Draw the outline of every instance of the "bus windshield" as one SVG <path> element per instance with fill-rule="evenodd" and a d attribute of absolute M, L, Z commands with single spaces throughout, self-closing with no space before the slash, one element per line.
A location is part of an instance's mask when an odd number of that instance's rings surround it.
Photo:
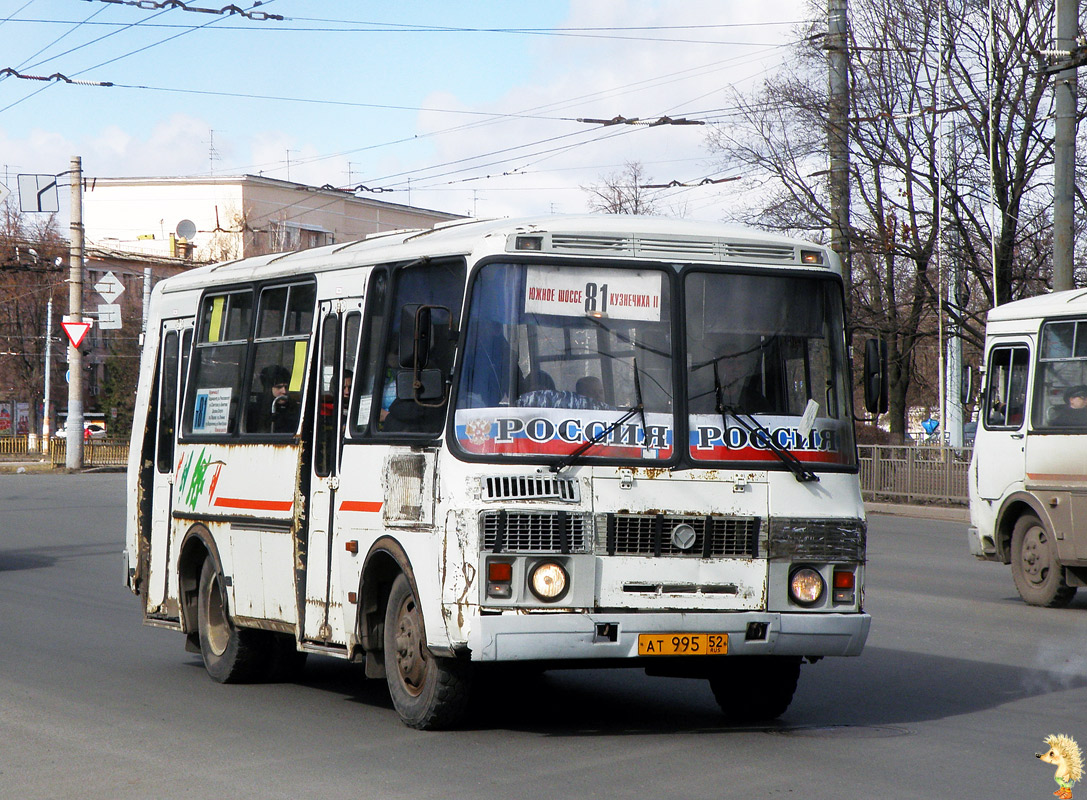
<path fill-rule="evenodd" d="M 848 366 L 844 353 L 843 318 L 840 288 L 831 280 L 790 275 L 732 274 L 691 271 L 685 277 L 685 305 L 689 455 L 695 461 L 768 461 L 776 457 L 766 441 L 767 435 L 803 462 L 851 465 L 854 459 Z"/>
<path fill-rule="evenodd" d="M 665 460 L 672 456 L 674 427 L 670 281 L 663 270 L 495 263 L 482 268 L 474 281 L 455 417 L 456 442 L 468 454 L 568 455 L 596 439 L 583 453 L 585 459 Z"/>

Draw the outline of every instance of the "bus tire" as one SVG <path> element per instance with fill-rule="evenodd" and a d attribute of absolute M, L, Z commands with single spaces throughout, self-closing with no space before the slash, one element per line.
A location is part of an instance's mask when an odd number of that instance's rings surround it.
<path fill-rule="evenodd" d="M 1064 567 L 1058 562 L 1054 540 L 1044 523 L 1035 514 L 1027 513 L 1018 519 L 1013 529 L 1011 543 L 1011 568 L 1014 582 L 1021 598 L 1029 604 L 1046 607 L 1062 607 L 1069 604 L 1076 592 L 1076 587 L 1067 585 Z"/>
<path fill-rule="evenodd" d="M 267 652 L 265 632 L 236 627 L 230 617 L 223 590 L 223 580 L 213 560 L 208 557 L 202 566 L 198 591 L 198 631 L 201 655 L 207 672 L 216 681 L 222 683 L 238 683 L 250 681 L 258 677 L 266 661 Z"/>
<path fill-rule="evenodd" d="M 745 724 L 776 719 L 784 713 L 790 704 L 798 683 L 801 661 L 800 657 L 780 656 L 731 656 L 725 658 L 709 680 L 710 687 L 723 714 L 729 722 Z"/>
<path fill-rule="evenodd" d="M 386 678 L 394 707 L 405 724 L 415 729 L 434 730 L 452 727 L 462 718 L 468 706 L 471 678 L 471 665 L 455 659 L 435 657 L 427 648 L 422 612 L 409 580 L 402 572 L 393 583 L 387 602 L 383 639 Z"/>

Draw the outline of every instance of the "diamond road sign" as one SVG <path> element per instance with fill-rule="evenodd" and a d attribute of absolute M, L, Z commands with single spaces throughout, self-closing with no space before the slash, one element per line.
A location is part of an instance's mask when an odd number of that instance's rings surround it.
<path fill-rule="evenodd" d="M 94 285 L 94 289 L 105 299 L 107 303 L 113 303 L 124 291 L 124 287 L 118 278 L 111 271 L 106 273 L 100 281 Z"/>

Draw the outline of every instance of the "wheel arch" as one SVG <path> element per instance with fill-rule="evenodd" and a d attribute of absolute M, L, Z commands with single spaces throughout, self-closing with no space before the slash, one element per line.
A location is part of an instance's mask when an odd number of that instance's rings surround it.
<path fill-rule="evenodd" d="M 1044 524 L 1049 531 L 1053 531 L 1053 523 L 1042 503 L 1033 495 L 1023 490 L 1012 494 L 1005 500 L 997 516 L 996 533 L 996 541 L 997 553 L 1001 562 L 1009 565 L 1011 561 L 1011 540 L 1013 531 L 1017 522 L 1024 514 L 1032 513 Z"/>
<path fill-rule="evenodd" d="M 222 575 L 222 563 L 217 547 L 209 529 L 201 523 L 194 523 L 186 532 L 182 540 L 178 558 L 179 611 L 182 630 L 188 634 L 194 634 L 198 631 L 197 610 L 200 576 L 203 562 L 210 557 Z"/>
<path fill-rule="evenodd" d="M 367 554 L 363 564 L 358 597 L 357 634 L 366 656 L 366 676 L 372 678 L 381 678 L 385 676 L 383 653 L 383 641 L 384 621 L 388 599 L 393 583 L 398 575 L 404 574 L 409 582 L 415 595 L 419 596 L 418 589 L 410 559 L 401 544 L 392 536 L 383 536 L 374 542 Z"/>

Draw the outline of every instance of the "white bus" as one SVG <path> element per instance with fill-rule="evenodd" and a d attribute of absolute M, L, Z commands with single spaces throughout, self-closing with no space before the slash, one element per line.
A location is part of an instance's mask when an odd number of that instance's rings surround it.
<path fill-rule="evenodd" d="M 1087 579 L 1087 317 L 1087 292 L 1081 289 L 1048 294 L 1002 305 L 988 312 L 984 358 L 985 379 L 969 479 L 971 524 L 969 531 L 969 551 L 980 559 L 1009 564 L 1018 593 L 1029 604 L 1052 607 L 1067 605 Z"/>
<path fill-rule="evenodd" d="M 792 700 L 802 660 L 860 654 L 871 622 L 862 608 L 866 526 L 859 488 L 839 262 L 825 247 L 719 225 L 618 216 L 552 217 L 523 221 L 471 221 L 201 268 L 158 283 L 151 298 L 129 467 L 126 566 L 128 587 L 140 597 L 146 624 L 180 630 L 217 682 L 255 680 L 294 667 L 307 652 L 364 662 L 366 677 L 386 679 L 395 708 L 406 724 L 420 729 L 453 726 L 463 713 L 473 677 L 487 663 L 563 666 L 639 666 L 653 674 L 707 678 L 725 715 L 741 721 L 779 716 Z"/>

